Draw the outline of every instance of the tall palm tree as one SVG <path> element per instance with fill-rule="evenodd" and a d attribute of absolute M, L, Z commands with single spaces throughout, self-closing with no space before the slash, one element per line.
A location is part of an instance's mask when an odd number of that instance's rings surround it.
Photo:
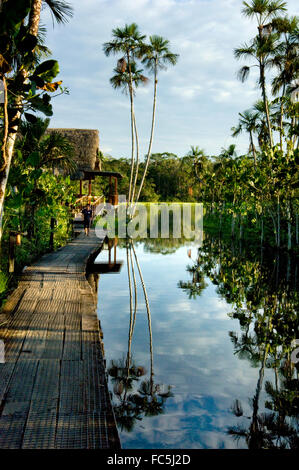
<path fill-rule="evenodd" d="M 111 77 L 110 82 L 113 88 L 117 89 L 120 88 L 122 89 L 123 93 L 128 94 L 130 91 L 130 83 L 132 83 L 133 90 L 133 96 L 135 96 L 135 91 L 141 83 L 146 84 L 149 79 L 142 74 L 143 70 L 141 69 L 137 69 L 137 65 L 135 61 L 131 63 L 131 68 L 130 73 L 125 67 L 124 69 L 122 58 L 117 65 L 119 66 L 114 69 L 115 75 Z M 136 120 L 135 112 L 133 112 L 133 118 L 134 132 L 136 144 L 136 153 L 135 172 L 134 183 L 132 183 L 131 200 L 133 201 L 134 197 L 138 174 L 139 166 L 139 141 Z"/>
<path fill-rule="evenodd" d="M 142 62 L 154 76 L 154 92 L 153 103 L 152 118 L 151 131 L 148 149 L 144 171 L 138 192 L 136 199 L 136 202 L 138 202 L 142 189 L 147 172 L 150 159 L 154 133 L 156 111 L 158 72 L 161 70 L 165 70 L 170 65 L 176 65 L 179 55 L 171 52 L 169 48 L 170 42 L 162 37 L 157 35 L 154 35 L 149 37 L 150 43 L 143 51 L 145 54 L 142 60 Z"/>
<path fill-rule="evenodd" d="M 249 149 L 252 153 L 254 158 L 254 163 L 256 167 L 256 153 L 254 144 L 253 139 L 253 134 L 257 131 L 258 127 L 258 113 L 250 110 L 247 110 L 242 113 L 239 113 L 240 118 L 239 119 L 239 123 L 237 127 L 232 127 L 232 136 L 235 137 L 237 136 L 244 130 L 249 133 L 250 145 Z"/>
<path fill-rule="evenodd" d="M 191 146 L 191 148 L 188 154 L 193 160 L 193 162 L 195 174 L 200 183 L 204 182 L 203 181 L 202 178 L 199 174 L 199 170 L 200 171 L 204 170 L 208 162 L 208 159 L 206 155 L 205 156 L 205 151 L 198 146 Z"/>
<path fill-rule="evenodd" d="M 283 151 L 283 126 L 284 104 L 289 85 L 298 78 L 299 67 L 298 50 L 299 46 L 298 25 L 298 17 L 285 18 L 276 18 L 272 23 L 275 30 L 281 35 L 282 39 L 278 52 L 275 55 L 272 60 L 272 66 L 277 69 L 278 73 L 272 81 L 272 93 L 277 96 L 281 91 L 280 102 L 280 116 L 279 120 L 280 140 L 280 147 Z"/>
<path fill-rule="evenodd" d="M 137 23 L 133 23 L 129 25 L 126 24 L 124 28 L 117 28 L 113 29 L 112 34 L 113 39 L 109 42 L 103 44 L 103 49 L 106 56 L 115 55 L 121 53 L 122 57 L 118 62 L 118 71 L 120 74 L 124 73 L 128 73 L 128 81 L 125 86 L 128 87 L 130 101 L 131 127 L 131 170 L 129 187 L 128 204 L 131 200 L 133 179 L 135 164 L 135 123 L 134 100 L 133 64 L 135 63 L 135 59 L 140 56 L 141 52 L 144 48 L 145 35 L 140 34 Z"/>
<path fill-rule="evenodd" d="M 266 84 L 265 71 L 271 64 L 270 60 L 277 48 L 277 44 L 278 34 L 272 34 L 272 26 L 269 22 L 276 17 L 282 12 L 286 10 L 286 2 L 279 0 L 252 0 L 249 2 L 244 1 L 242 11 L 243 15 L 249 18 L 256 18 L 257 22 L 258 34 L 249 44 L 245 44 L 234 51 L 236 59 L 246 58 L 255 61 L 255 66 L 259 67 L 259 82 L 265 107 L 266 117 L 270 144 L 273 148 L 273 139 L 272 130 L 269 113 L 268 102 L 266 90 Z M 238 76 L 243 83 L 248 77 L 251 66 L 246 66 L 241 67 Z"/>

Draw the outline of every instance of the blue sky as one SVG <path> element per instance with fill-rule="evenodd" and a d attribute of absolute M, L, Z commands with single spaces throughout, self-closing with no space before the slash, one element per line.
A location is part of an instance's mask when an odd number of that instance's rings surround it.
<path fill-rule="evenodd" d="M 70 91 L 69 95 L 60 96 L 53 100 L 54 115 L 51 121 L 51 127 L 89 128 L 99 130 L 101 151 L 117 157 L 130 157 L 130 129 L 128 97 L 113 89 L 108 82 L 116 62 L 116 57 L 107 58 L 102 51 L 102 44 L 110 40 L 112 28 L 134 22 L 138 24 L 141 32 L 147 35 L 158 34 L 170 40 L 173 52 L 180 54 L 178 65 L 160 74 L 158 87 L 157 121 L 153 152 L 173 152 L 181 156 L 185 155 L 192 145 L 198 145 L 211 155 L 220 153 L 221 147 L 226 147 L 231 143 L 236 143 L 238 152 L 245 152 L 248 147 L 248 139 L 245 135 L 235 139 L 229 136 L 231 127 L 237 124 L 238 114 L 251 106 L 259 97 L 254 72 L 245 85 L 240 83 L 235 76 L 240 64 L 233 58 L 233 49 L 256 34 L 256 24 L 241 16 L 242 0 L 73 0 L 74 16 L 66 26 L 53 26 L 51 17 L 46 8 L 42 13 L 42 22 L 48 28 L 47 43 L 56 59 L 60 62 L 60 78 Z M 136 114 L 142 156 L 146 153 L 150 131 L 153 81 L 145 87 L 139 88 L 136 98 Z M 296 0 L 288 0 L 288 14 L 297 14 Z"/>

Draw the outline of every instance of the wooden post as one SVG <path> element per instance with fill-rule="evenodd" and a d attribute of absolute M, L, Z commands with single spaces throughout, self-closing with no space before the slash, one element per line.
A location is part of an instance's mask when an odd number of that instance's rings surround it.
<path fill-rule="evenodd" d="M 15 234 L 12 232 L 10 232 L 9 235 L 9 255 L 8 259 L 9 267 L 9 273 L 14 273 L 15 263 Z"/>
<path fill-rule="evenodd" d="M 80 198 L 81 198 L 83 194 L 82 187 L 82 179 L 80 179 L 80 195 L 79 193 Z"/>
<path fill-rule="evenodd" d="M 50 226 L 50 240 L 49 244 L 51 252 L 52 251 L 54 251 L 54 234 L 55 222 L 55 218 L 51 217 Z"/>
<path fill-rule="evenodd" d="M 111 247 L 109 243 L 108 254 L 108 263 L 110 267 L 111 264 Z"/>
<path fill-rule="evenodd" d="M 109 193 L 108 202 L 109 204 L 113 204 L 113 199 L 112 184 L 112 178 L 113 177 L 109 176 Z"/>
<path fill-rule="evenodd" d="M 88 195 L 88 204 L 91 204 L 92 194 L 92 182 L 90 178 L 89 180 Z"/>
<path fill-rule="evenodd" d="M 113 205 L 118 205 L 118 180 L 116 176 L 114 179 L 114 198 Z"/>

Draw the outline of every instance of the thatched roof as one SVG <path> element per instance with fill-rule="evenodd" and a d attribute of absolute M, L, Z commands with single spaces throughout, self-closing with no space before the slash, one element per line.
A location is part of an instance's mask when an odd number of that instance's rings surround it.
<path fill-rule="evenodd" d="M 99 149 L 99 131 L 92 129 L 80 129 L 58 128 L 50 128 L 46 131 L 49 133 L 57 132 L 67 137 L 70 142 L 74 148 L 74 157 L 76 162 L 78 166 L 78 173 L 77 177 L 80 178 L 79 173 L 83 171 L 92 171 L 96 169 L 97 153 Z"/>

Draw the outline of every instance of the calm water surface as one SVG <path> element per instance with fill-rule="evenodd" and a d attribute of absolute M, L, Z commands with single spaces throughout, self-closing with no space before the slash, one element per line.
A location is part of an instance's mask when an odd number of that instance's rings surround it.
<path fill-rule="evenodd" d="M 98 314 L 102 327 L 111 394 L 123 448 L 238 448 L 257 447 L 262 443 L 277 446 L 298 444 L 298 423 L 292 406 L 298 409 L 298 379 L 294 384 L 296 369 L 286 359 L 298 326 L 296 307 L 298 300 L 297 279 L 293 262 L 280 261 L 279 268 L 273 258 L 269 266 L 264 264 L 264 259 L 247 258 L 236 248 L 207 238 L 202 249 L 189 245 L 170 247 L 158 242 L 154 245 L 148 240 L 134 245 L 147 293 L 150 312 L 148 310 L 133 251 L 119 245 L 116 251 L 117 261 L 124 261 L 120 273 L 100 274 L 98 289 Z M 134 280 L 130 262 L 132 293 L 131 310 L 126 256 L 132 256 L 136 279 L 138 303 L 134 322 Z M 291 382 L 294 392 L 286 413 L 273 397 L 280 393 L 289 393 L 290 384 L 286 387 L 284 373 Z M 283 309 L 285 315 L 289 314 L 288 330 L 281 333 L 273 325 Z M 290 431 L 286 440 L 280 436 L 275 423 L 283 414 L 283 421 Z M 104 249 L 96 261 L 108 261 L 108 251 Z M 289 306 L 285 312 L 284 302 Z"/>

